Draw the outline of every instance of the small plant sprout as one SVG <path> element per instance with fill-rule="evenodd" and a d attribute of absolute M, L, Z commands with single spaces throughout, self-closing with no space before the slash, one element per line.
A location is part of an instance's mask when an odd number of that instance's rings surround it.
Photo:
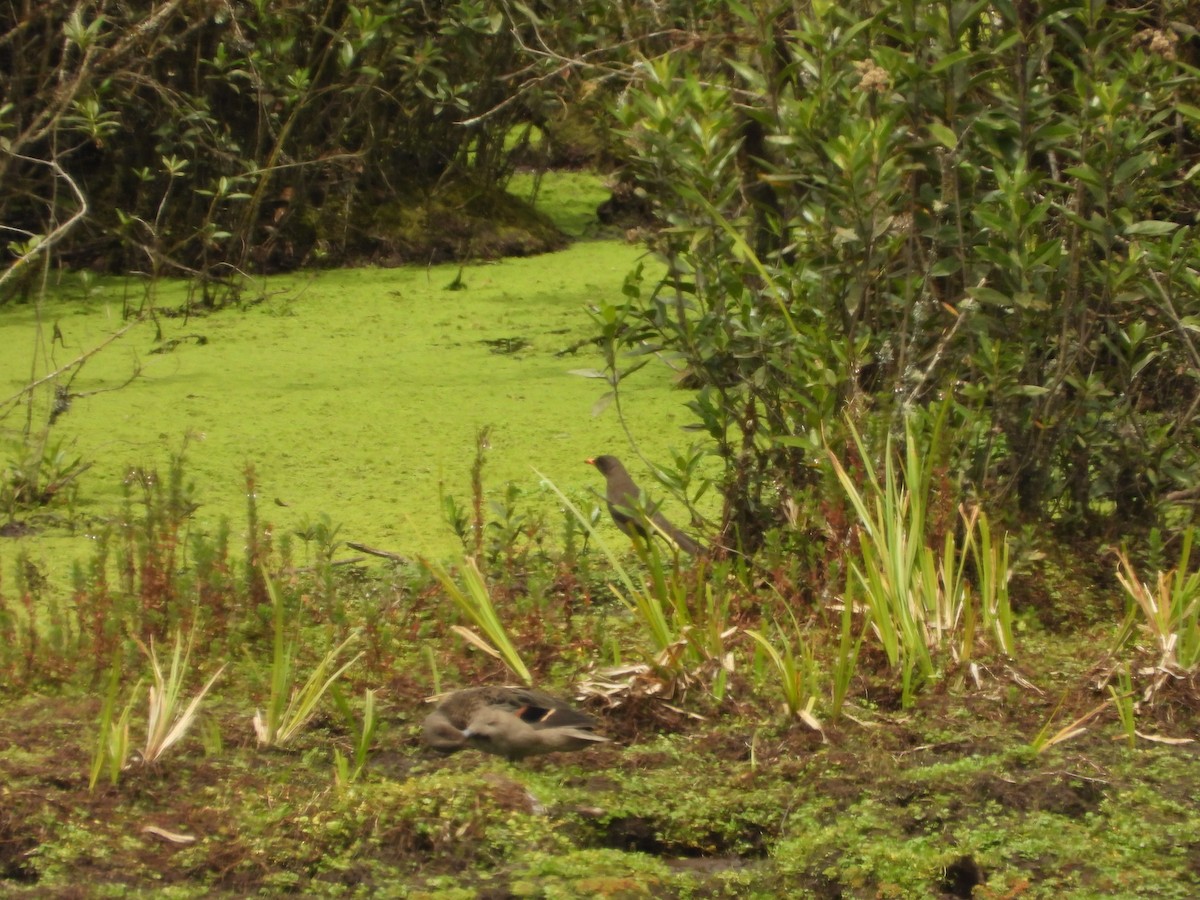
<path fill-rule="evenodd" d="M 782 651 L 768 638 L 757 630 L 747 630 L 746 634 L 764 651 L 771 662 L 778 677 L 784 704 L 790 716 L 801 720 L 810 728 L 823 734 L 822 724 L 813 712 L 816 701 L 816 693 L 812 689 L 816 673 L 816 666 L 810 645 L 805 640 L 793 616 L 792 622 L 794 641 L 789 640 L 777 623 L 776 630 Z M 793 644 L 799 648 L 799 655 L 793 648 Z"/>
<path fill-rule="evenodd" d="M 1190 673 L 1200 667 L 1200 572 L 1188 572 L 1193 540 L 1193 529 L 1184 531 L 1178 566 L 1168 572 L 1159 572 L 1153 587 L 1141 581 L 1132 563 L 1123 552 L 1118 551 L 1118 580 L 1133 603 L 1130 615 L 1118 638 L 1118 650 L 1127 643 L 1139 618 L 1143 630 L 1154 641 L 1158 657 L 1147 696 L 1152 699 L 1168 680 L 1182 673 Z"/>
<path fill-rule="evenodd" d="M 112 723 L 107 735 L 106 760 L 108 765 L 109 783 L 116 786 L 122 771 L 128 768 L 131 754 L 130 731 L 130 722 L 137 695 L 143 682 L 139 681 L 134 690 L 134 694 L 124 708 L 117 722 Z"/>
<path fill-rule="evenodd" d="M 1114 704 L 1128 744 L 1131 749 L 1135 747 L 1137 737 L 1136 726 L 1134 693 L 1131 676 L 1126 669 L 1121 668 L 1116 672 L 1118 685 L 1114 687 L 1111 683 L 1107 688 Z"/>
<path fill-rule="evenodd" d="M 334 685 L 330 692 L 333 700 L 340 713 L 351 729 L 354 736 L 353 761 L 335 747 L 333 752 L 335 779 L 338 785 L 343 788 L 357 780 L 365 768 L 369 751 L 377 729 L 378 721 L 376 715 L 376 692 L 367 688 L 364 693 L 362 708 L 362 718 L 360 727 L 347 698 Z"/>
<path fill-rule="evenodd" d="M 263 578 L 274 608 L 274 647 L 271 672 L 270 693 L 266 714 L 257 709 L 252 721 L 259 744 L 265 746 L 283 746 L 296 736 L 312 718 L 322 697 L 332 684 L 362 656 L 361 652 L 328 675 L 336 660 L 357 637 L 353 634 L 325 654 L 303 685 L 295 687 L 295 659 L 298 641 L 285 639 L 284 609 L 281 594 L 274 580 L 263 570 Z"/>
<path fill-rule="evenodd" d="M 181 712 L 180 710 L 181 692 L 191 654 L 194 631 L 189 638 L 184 652 L 182 635 L 177 632 L 169 675 L 165 677 L 152 640 L 148 648 L 140 640 L 136 641 L 151 663 L 153 683 L 149 690 L 149 699 L 146 741 L 142 753 L 143 763 L 149 764 L 157 760 L 187 733 L 196 718 L 200 704 L 224 669 L 223 664 Z"/>
<path fill-rule="evenodd" d="M 441 683 L 441 675 L 436 656 L 432 647 L 428 644 L 424 644 L 420 651 L 422 659 L 428 667 L 432 686 L 432 693 L 437 694 L 442 692 Z"/>
<path fill-rule="evenodd" d="M 102 775 L 107 771 L 110 784 L 116 784 L 123 769 L 127 767 L 130 753 L 129 722 L 134 704 L 141 685 L 140 680 L 131 698 L 115 721 L 114 717 L 120 692 L 121 658 L 119 652 L 114 657 L 109 673 L 108 684 L 98 726 L 96 743 L 89 774 L 89 791 L 94 791 Z"/>
<path fill-rule="evenodd" d="M 1032 740 L 1030 745 L 1037 755 L 1057 744 L 1065 742 L 1084 733 L 1087 729 L 1087 725 L 1107 708 L 1111 700 L 1106 700 L 1053 733 L 1050 730 L 1053 726 L 1068 696 L 1065 691 L 1050 717 Z"/>

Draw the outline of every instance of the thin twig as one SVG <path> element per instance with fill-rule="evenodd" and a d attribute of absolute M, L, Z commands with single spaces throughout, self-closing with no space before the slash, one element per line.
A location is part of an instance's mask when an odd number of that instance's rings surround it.
<path fill-rule="evenodd" d="M 26 385 L 16 393 L 0 403 L 0 409 L 16 402 L 42 385 L 57 378 L 65 372 L 83 363 L 134 327 L 142 322 L 144 318 L 138 317 L 109 336 L 99 344 L 85 352 L 75 359 L 52 372 Z"/>
<path fill-rule="evenodd" d="M 14 261 L 0 276 L 0 286 L 20 271 L 32 263 L 35 258 L 49 250 L 68 232 L 88 214 L 89 208 L 86 197 L 75 181 L 55 159 L 45 160 L 12 152 L 12 157 L 26 162 L 48 166 L 54 173 L 68 184 L 79 205 L 78 210 L 66 221 L 53 230 L 34 246 Z"/>

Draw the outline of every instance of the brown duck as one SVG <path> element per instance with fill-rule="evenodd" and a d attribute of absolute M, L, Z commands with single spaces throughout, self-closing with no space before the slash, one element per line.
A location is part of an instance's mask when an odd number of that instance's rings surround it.
<path fill-rule="evenodd" d="M 615 523 L 621 531 L 632 537 L 636 535 L 648 540 L 652 532 L 666 535 L 685 552 L 694 556 L 704 553 L 704 548 L 688 535 L 673 525 L 659 512 L 656 504 L 646 506 L 642 500 L 642 493 L 618 458 L 611 455 L 601 455 L 585 461 L 596 467 L 606 479 L 606 499 L 609 511 Z M 653 526 L 648 528 L 647 519 Z"/>
<path fill-rule="evenodd" d="M 526 688 L 489 686 L 462 690 L 449 695 L 424 719 L 422 737 L 427 745 L 443 753 L 453 753 L 468 746 L 513 760 L 546 753 L 577 750 L 609 740 L 591 730 L 597 725 L 593 718 L 572 708 L 563 701 L 537 690 Z"/>

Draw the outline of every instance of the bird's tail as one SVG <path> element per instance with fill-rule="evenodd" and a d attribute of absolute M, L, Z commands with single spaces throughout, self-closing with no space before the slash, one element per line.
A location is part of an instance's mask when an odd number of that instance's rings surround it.
<path fill-rule="evenodd" d="M 702 545 L 684 532 L 660 516 L 656 516 L 652 523 L 657 530 L 667 537 L 686 553 L 692 556 L 704 555 L 707 551 Z"/>

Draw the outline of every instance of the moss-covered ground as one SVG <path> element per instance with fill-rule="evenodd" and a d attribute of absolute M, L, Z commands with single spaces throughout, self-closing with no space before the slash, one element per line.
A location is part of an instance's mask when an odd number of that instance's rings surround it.
<path fill-rule="evenodd" d="M 223 748 L 204 751 L 196 739 L 155 767 L 128 772 L 117 786 L 86 790 L 97 699 L 37 694 L 5 700 L 0 720 L 0 888 L 6 895 L 52 897 L 114 896 L 657 897 L 1195 897 L 1200 886 L 1200 812 L 1193 789 L 1200 766 L 1195 749 L 1144 742 L 1130 750 L 1115 724 L 1103 723 L 1038 755 L 1028 741 L 1055 710 L 1062 679 L 1047 670 L 1027 689 L 997 666 L 981 687 L 933 692 L 908 712 L 858 711 L 859 721 L 828 729 L 824 743 L 802 725 L 789 727 L 746 694 L 704 720 L 668 716 L 630 721 L 616 712 L 604 725 L 619 741 L 585 753 L 510 764 L 469 751 L 445 760 L 421 749 L 417 739 L 419 699 L 391 692 L 366 773 L 354 784 L 338 787 L 329 753 L 349 738 L 333 719 L 320 720 L 294 751 L 264 751 L 251 745 L 247 707 L 235 708 L 229 688 L 209 714 L 225 735 Z M 1038 647 L 1039 660 L 1057 663 L 1053 642 Z"/>

